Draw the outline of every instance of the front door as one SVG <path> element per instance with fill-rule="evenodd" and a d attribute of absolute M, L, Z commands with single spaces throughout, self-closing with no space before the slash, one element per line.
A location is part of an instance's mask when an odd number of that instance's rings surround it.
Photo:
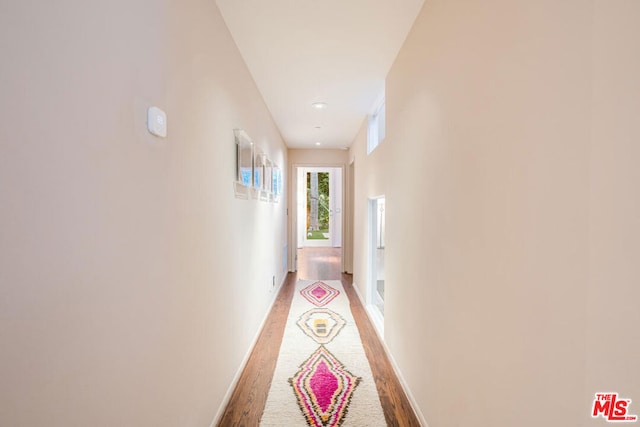
<path fill-rule="evenodd" d="M 332 235 L 333 219 L 331 185 L 332 174 L 330 170 L 313 169 L 305 171 L 304 175 L 306 208 L 304 235 L 304 246 L 332 246 Z"/>

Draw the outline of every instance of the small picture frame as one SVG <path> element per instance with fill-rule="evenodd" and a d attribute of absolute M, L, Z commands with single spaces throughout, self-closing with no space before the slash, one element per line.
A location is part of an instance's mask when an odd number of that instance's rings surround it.
<path fill-rule="evenodd" d="M 259 190 L 263 190 L 264 181 L 264 177 L 265 157 L 264 153 L 260 149 L 255 149 L 254 153 L 253 184 L 253 188 Z"/>
<path fill-rule="evenodd" d="M 282 175 L 281 170 L 279 166 L 274 164 L 272 171 L 272 188 L 273 198 L 275 202 L 279 201 L 282 190 Z"/>
<path fill-rule="evenodd" d="M 240 129 L 234 129 L 234 137 L 236 148 L 236 166 L 235 170 L 236 174 L 234 183 L 236 195 L 237 197 L 244 198 L 248 197 L 248 189 L 252 187 L 253 183 L 254 155 L 254 145 L 252 141 L 244 131 Z"/>
<path fill-rule="evenodd" d="M 273 165 L 270 159 L 265 157 L 264 165 L 264 181 L 263 190 L 268 193 L 272 193 L 273 187 Z"/>

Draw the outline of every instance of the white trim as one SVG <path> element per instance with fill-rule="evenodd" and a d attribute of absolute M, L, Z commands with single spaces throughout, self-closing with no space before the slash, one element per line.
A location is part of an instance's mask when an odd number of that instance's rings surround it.
<path fill-rule="evenodd" d="M 377 252 L 378 220 L 378 200 L 385 199 L 385 195 L 381 195 L 368 198 L 367 205 L 367 215 L 368 219 L 367 230 L 368 235 L 367 244 L 367 287 L 366 291 L 367 303 L 365 306 L 368 311 L 371 310 L 372 318 L 374 324 L 380 333 L 384 336 L 384 314 L 377 306 L 381 300 L 384 307 L 384 299 L 380 298 L 377 289 L 377 280 L 379 276 L 377 265 Z"/>
<path fill-rule="evenodd" d="M 391 353 L 386 343 L 377 328 L 374 328 L 382 345 L 386 355 L 391 364 L 395 374 L 399 380 L 401 386 L 407 397 L 412 408 L 422 427 L 428 427 L 428 424 L 424 415 L 420 409 L 415 398 L 410 389 L 397 363 Z M 362 305 L 366 307 L 365 302 L 355 283 L 351 283 Z M 371 316 L 369 310 L 365 310 L 371 322 L 375 324 L 374 320 Z"/>
<path fill-rule="evenodd" d="M 279 294 L 279 292 L 287 279 L 289 273 L 287 273 L 276 290 L 275 291 L 274 296 L 269 307 L 266 312 L 262 321 L 238 369 L 235 374 L 225 395 L 209 427 L 215 427 L 219 422 L 226 408 L 244 370 L 252 353 L 260 335 L 265 325 Z"/>
<path fill-rule="evenodd" d="M 366 308 L 370 319 L 374 325 L 381 340 L 384 341 L 384 317 L 376 305 L 368 304 Z"/>

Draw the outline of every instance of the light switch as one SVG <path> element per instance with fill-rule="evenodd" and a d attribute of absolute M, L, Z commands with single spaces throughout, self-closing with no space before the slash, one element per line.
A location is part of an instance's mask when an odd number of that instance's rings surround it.
<path fill-rule="evenodd" d="M 148 108 L 147 125 L 149 132 L 157 136 L 164 138 L 167 134 L 167 122 L 166 113 L 157 107 L 156 106 Z"/>

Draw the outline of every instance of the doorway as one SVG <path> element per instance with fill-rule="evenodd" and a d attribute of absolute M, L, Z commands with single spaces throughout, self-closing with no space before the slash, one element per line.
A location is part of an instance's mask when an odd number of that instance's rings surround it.
<path fill-rule="evenodd" d="M 308 167 L 298 167 L 297 172 L 297 248 L 314 247 L 327 247 L 340 248 L 342 244 L 342 168 Z"/>
<path fill-rule="evenodd" d="M 312 277 L 318 279 L 330 279 L 324 276 L 330 272 L 330 276 L 336 276 L 334 270 L 338 270 L 337 277 L 330 278 L 339 278 L 342 270 L 343 198 L 343 167 L 335 167 L 295 166 L 295 172 L 296 182 L 295 186 L 296 190 L 295 196 L 296 218 L 295 232 L 296 236 L 296 271 L 298 260 L 308 263 L 330 263 L 331 265 L 315 267 L 310 270 L 321 274 L 324 277 Z"/>
<path fill-rule="evenodd" d="M 368 308 L 374 321 L 374 325 L 379 329 L 381 337 L 383 335 L 385 287 L 385 219 L 386 200 L 384 196 L 369 199 L 369 244 L 368 257 L 369 273 L 368 298 L 367 296 Z"/>

